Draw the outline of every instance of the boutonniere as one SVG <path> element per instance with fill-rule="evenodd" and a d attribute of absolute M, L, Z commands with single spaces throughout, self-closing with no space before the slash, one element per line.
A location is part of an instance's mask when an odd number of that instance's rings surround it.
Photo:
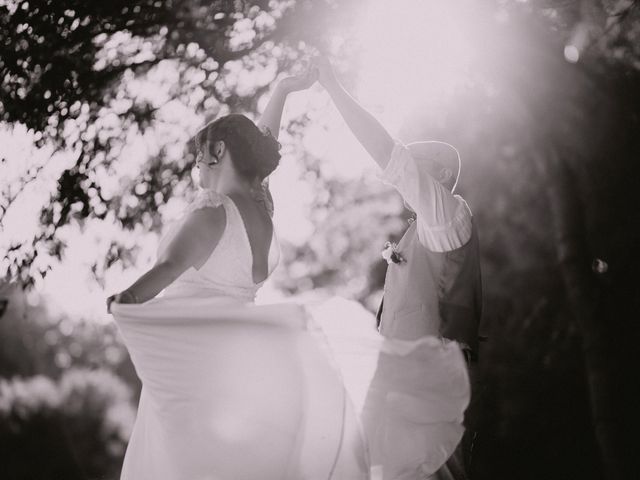
<path fill-rule="evenodd" d="M 382 257 L 386 260 L 388 264 L 394 263 L 399 264 L 406 262 L 405 258 L 399 253 L 397 244 L 394 242 L 386 242 L 383 250 L 381 253 Z"/>

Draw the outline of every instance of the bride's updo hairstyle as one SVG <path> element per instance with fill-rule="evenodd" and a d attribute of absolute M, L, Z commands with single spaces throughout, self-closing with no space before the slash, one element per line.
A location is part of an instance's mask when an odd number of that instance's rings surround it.
<path fill-rule="evenodd" d="M 251 181 L 257 179 L 261 181 L 275 170 L 279 163 L 281 156 L 279 152 L 280 144 L 269 131 L 263 132 L 247 117 L 241 114 L 230 114 L 219 118 L 209 123 L 198 132 L 195 137 L 196 148 L 203 148 L 208 140 L 209 152 L 215 158 L 214 146 L 216 142 L 223 141 L 230 153 L 235 168 L 240 175 Z"/>

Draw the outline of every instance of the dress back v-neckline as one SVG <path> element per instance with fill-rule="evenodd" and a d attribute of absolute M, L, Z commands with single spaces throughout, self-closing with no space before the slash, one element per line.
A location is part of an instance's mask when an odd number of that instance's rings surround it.
<path fill-rule="evenodd" d="M 267 269 L 265 278 L 262 280 L 257 282 L 255 281 L 253 269 L 255 260 L 251 241 L 245 221 L 239 208 L 230 196 L 226 195 L 232 205 L 239 220 L 241 228 L 249 254 L 249 271 L 253 285 L 258 286 L 262 285 L 270 276 L 273 270 L 273 267 L 271 263 L 271 255 L 274 245 L 277 241 L 275 233 L 275 229 L 272 222 L 271 226 L 272 232 L 271 239 L 267 253 Z"/>

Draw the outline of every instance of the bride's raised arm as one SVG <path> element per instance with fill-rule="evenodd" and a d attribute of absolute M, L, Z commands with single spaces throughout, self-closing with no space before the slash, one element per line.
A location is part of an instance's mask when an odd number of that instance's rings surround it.
<path fill-rule="evenodd" d="M 274 138 L 278 139 L 284 105 L 288 94 L 293 92 L 307 89 L 317 80 L 318 76 L 317 68 L 313 67 L 308 69 L 304 74 L 287 77 L 278 82 L 272 94 L 266 107 L 257 124 L 260 129 L 269 131 Z M 267 203 L 271 205 L 270 210 L 270 215 L 273 215 L 273 202 L 270 191 L 268 187 L 268 179 L 264 179 L 263 186 L 267 199 Z"/>
<path fill-rule="evenodd" d="M 282 114 L 287 95 L 293 92 L 303 90 L 309 88 L 317 79 L 317 69 L 310 67 L 304 74 L 287 77 L 279 81 L 275 88 L 265 109 L 258 122 L 258 127 L 262 129 L 268 129 L 275 138 L 278 139 Z"/>

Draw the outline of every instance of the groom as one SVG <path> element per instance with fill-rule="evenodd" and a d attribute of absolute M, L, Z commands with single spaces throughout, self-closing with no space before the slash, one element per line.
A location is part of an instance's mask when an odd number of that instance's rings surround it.
<path fill-rule="evenodd" d="M 459 342 L 467 359 L 472 384 L 478 353 L 478 331 L 482 306 L 478 238 L 470 209 L 462 197 L 453 194 L 460 172 L 460 158 L 455 148 L 443 142 L 417 142 L 406 145 L 394 140 L 381 124 L 346 92 L 337 79 L 328 60 L 322 57 L 316 60 L 320 82 L 327 91 L 352 132 L 383 171 L 382 180 L 396 188 L 416 217 L 397 246 L 390 246 L 387 253 L 389 264 L 385 281 L 383 301 L 378 312 L 378 318 L 381 334 L 387 337 L 405 340 L 414 340 L 426 335 L 433 335 Z M 435 478 L 467 478 L 464 465 L 470 463 L 474 433 L 468 429 L 458 450 L 441 470 L 435 474 Z"/>

